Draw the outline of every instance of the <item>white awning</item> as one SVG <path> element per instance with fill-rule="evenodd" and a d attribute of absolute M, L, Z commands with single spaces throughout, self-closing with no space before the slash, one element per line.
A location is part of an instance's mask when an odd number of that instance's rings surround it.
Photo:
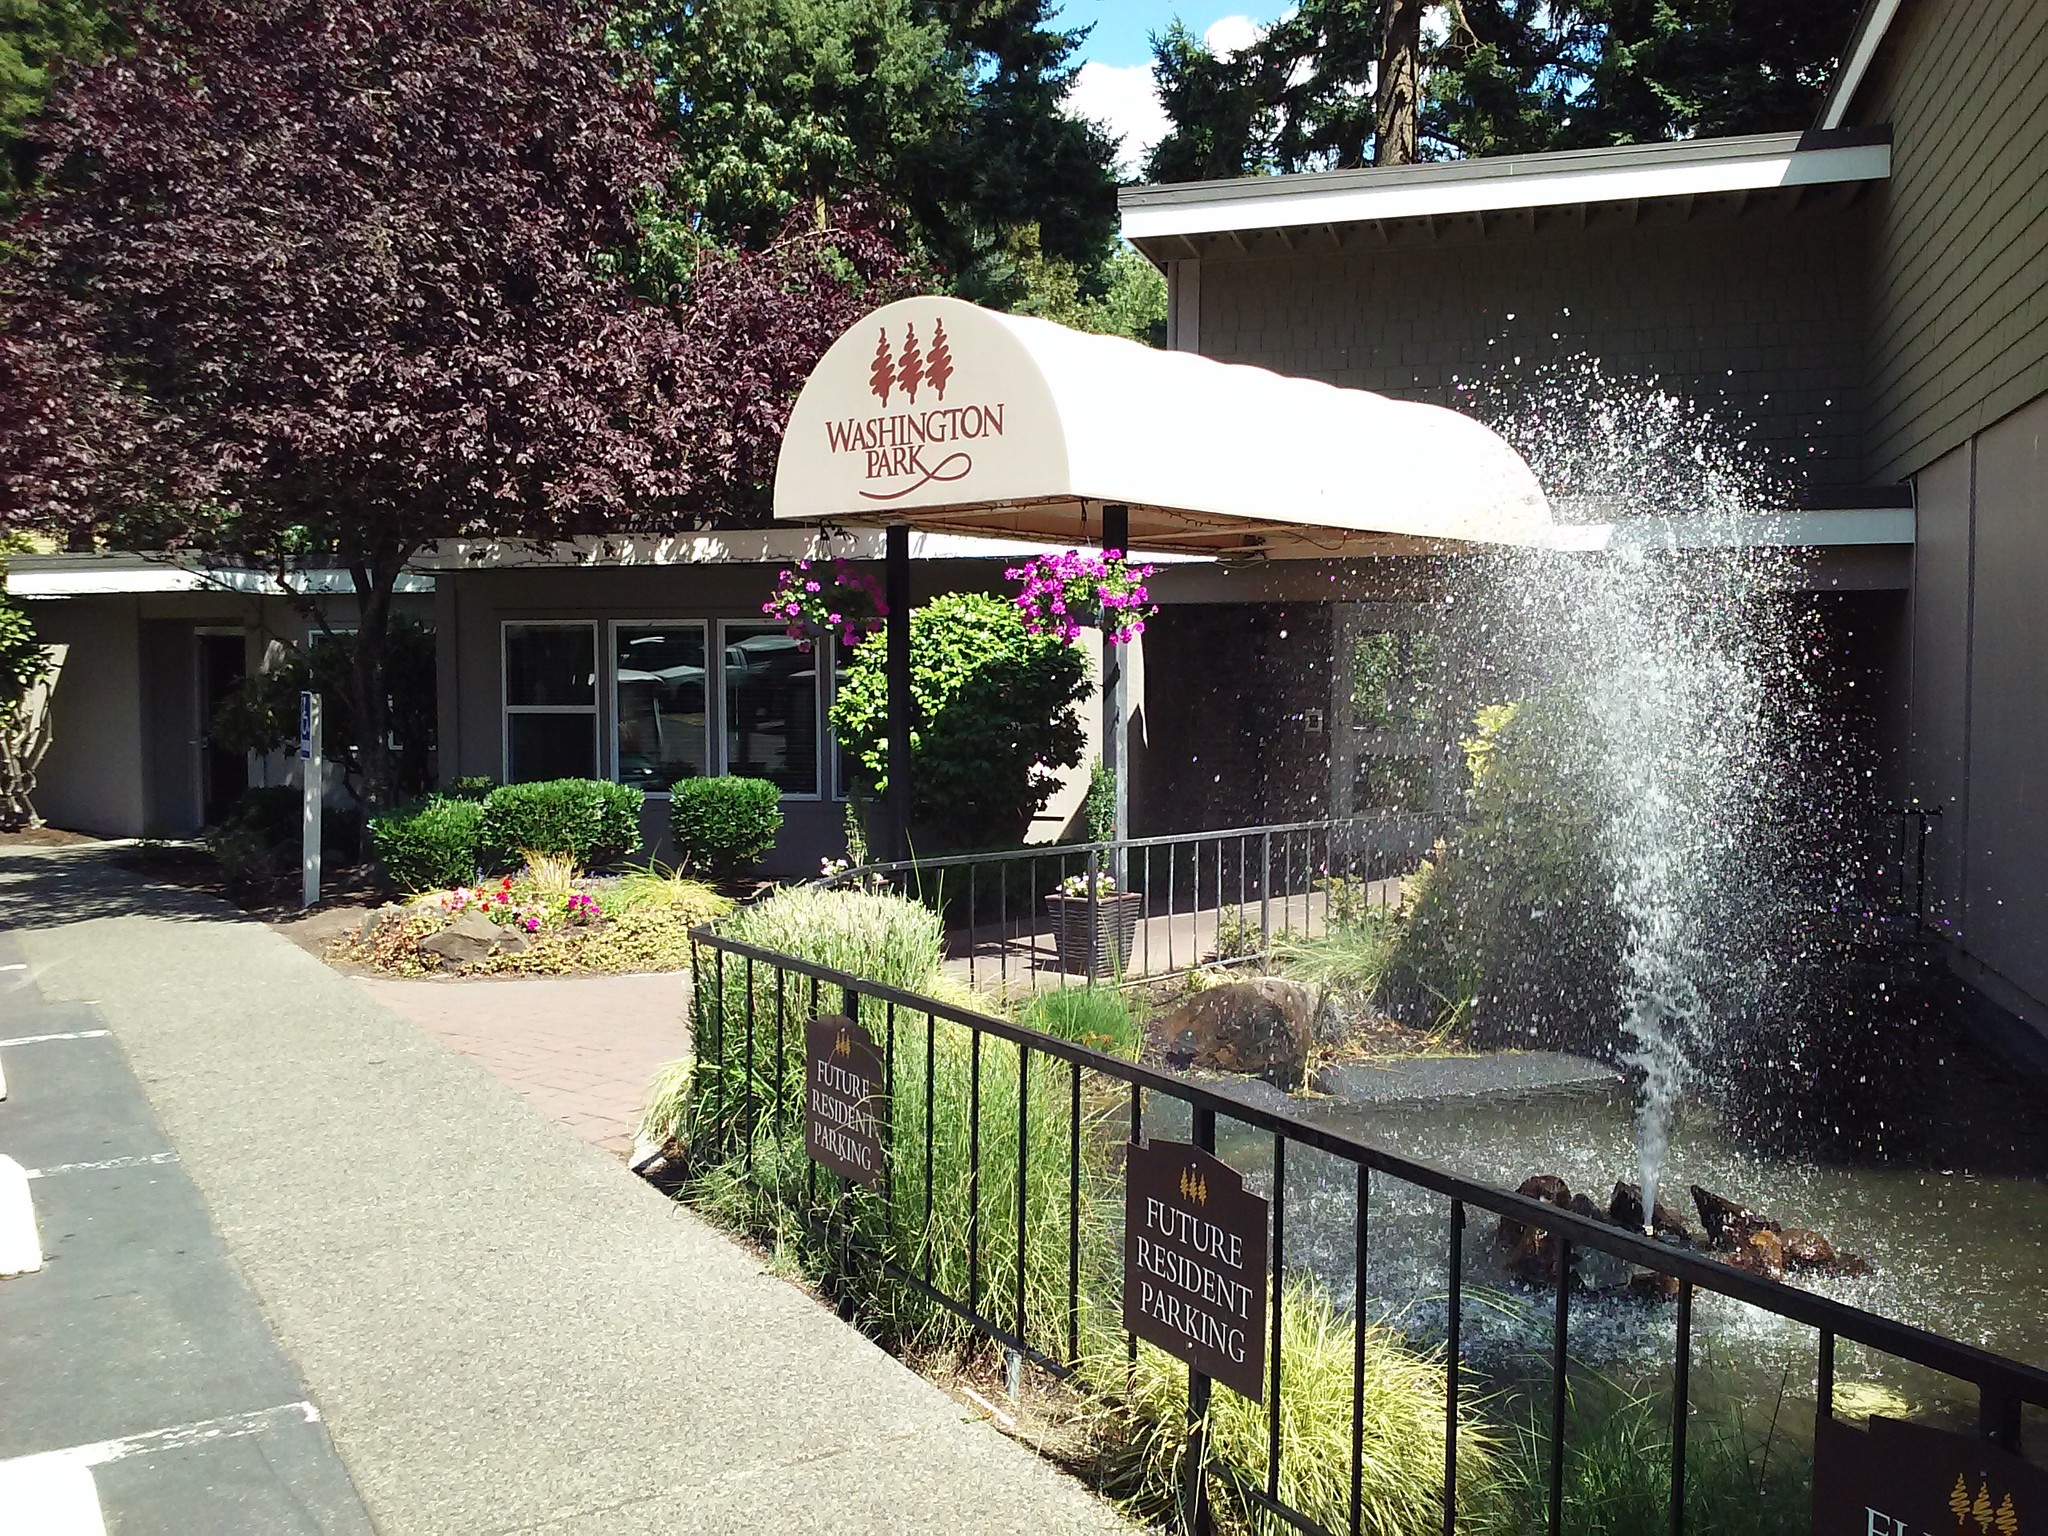
<path fill-rule="evenodd" d="M 1525 545 L 1547 543 L 1552 515 L 1533 474 L 1517 452 L 1485 425 L 1452 411 L 1066 329 L 1043 320 L 996 313 L 952 298 L 920 297 L 885 306 L 852 327 L 820 359 L 795 404 L 780 452 L 774 496 L 775 518 L 875 524 L 1075 543 L 1097 538 L 1104 504 L 1128 506 L 1131 546 L 1144 549 L 1299 556 L 1416 552 L 1474 542 Z"/>

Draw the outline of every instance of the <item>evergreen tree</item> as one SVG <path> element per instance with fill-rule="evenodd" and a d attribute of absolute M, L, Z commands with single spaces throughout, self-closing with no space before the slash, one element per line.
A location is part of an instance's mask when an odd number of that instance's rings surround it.
<path fill-rule="evenodd" d="M 1794 129 L 1810 122 L 1850 31 L 1859 0 L 1573 0 L 1305 0 L 1236 55 L 1219 59 L 1179 23 L 1154 38 L 1154 72 L 1171 126 L 1147 165 L 1150 180 L 1175 181 Z"/>
<path fill-rule="evenodd" d="M 47 99 L 53 76 L 68 63 L 91 60 L 112 50 L 118 31 L 108 17 L 106 6 L 93 0 L 0 0 L 0 207 L 31 180 L 32 150 L 25 137 L 29 123 Z"/>
<path fill-rule="evenodd" d="M 919 242 L 955 292 L 1009 306 L 1026 295 L 1005 250 L 1016 229 L 1033 224 L 1047 254 L 1074 265 L 1089 288 L 1099 290 L 1116 235 L 1115 144 L 1099 128 L 1066 113 L 1082 32 L 1052 26 L 1053 0 L 635 0 L 617 23 L 617 36 L 647 59 L 680 149 L 678 203 L 699 211 L 691 225 L 666 234 L 679 263 L 698 242 L 759 244 L 796 208 L 870 190 L 907 211 Z"/>

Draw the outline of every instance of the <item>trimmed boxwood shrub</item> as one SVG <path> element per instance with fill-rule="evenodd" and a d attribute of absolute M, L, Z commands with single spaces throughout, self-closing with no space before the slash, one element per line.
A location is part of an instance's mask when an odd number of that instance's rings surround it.
<path fill-rule="evenodd" d="M 719 879 L 735 879 L 749 872 L 773 845 L 783 820 L 779 787 L 771 781 L 738 776 L 689 778 L 673 784 L 671 791 L 671 825 L 673 842 L 683 868 Z"/>
<path fill-rule="evenodd" d="M 604 780 L 562 779 L 509 785 L 494 790 L 483 803 L 481 845 L 486 856 L 497 864 L 512 864 L 529 852 L 571 858 L 586 868 L 615 862 L 640 847 L 640 812 L 644 796 L 640 790 Z"/>
<path fill-rule="evenodd" d="M 497 780 L 487 775 L 471 775 L 457 778 L 445 784 L 441 791 L 443 797 L 479 802 L 483 802 L 500 786 Z"/>
<path fill-rule="evenodd" d="M 477 875 L 484 806 L 476 800 L 434 796 L 416 805 L 371 819 L 370 836 L 384 880 L 403 893 L 434 890 L 472 883 Z"/>

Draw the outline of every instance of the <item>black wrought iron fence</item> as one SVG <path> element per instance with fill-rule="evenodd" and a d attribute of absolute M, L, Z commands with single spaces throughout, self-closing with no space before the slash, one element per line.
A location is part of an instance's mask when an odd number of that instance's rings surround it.
<path fill-rule="evenodd" d="M 1163 1131 L 1212 1152 L 1220 1146 L 1258 1179 L 1270 1204 L 1270 1287 L 1260 1427 L 1224 1444 L 1211 1380 L 1188 1371 L 1169 1433 L 1183 1444 L 1180 1513 L 1189 1530 L 1208 1530 L 1216 1499 L 1301 1532 L 1383 1530 L 1365 1518 L 1382 1447 L 1366 1444 L 1367 1355 L 1382 1347 L 1381 1323 L 1365 1303 L 1375 1234 L 1396 1210 L 1440 1257 L 1441 1337 L 1442 1435 L 1428 1519 L 1447 1533 L 1470 1528 L 1471 1498 L 1459 1485 L 1461 1435 L 1471 1438 L 1479 1385 L 1465 1337 L 1471 1220 L 1477 1212 L 1547 1234 L 1555 1249 L 1546 1343 L 1530 1387 L 1547 1408 L 1547 1530 L 1562 1531 L 1573 1326 L 1595 1302 L 1575 1297 L 1575 1256 L 1593 1254 L 1673 1290 L 1668 1529 L 1687 1529 L 1687 1427 L 1693 1380 L 1695 1303 L 1703 1293 L 1745 1304 L 1810 1331 L 1816 1418 L 1833 1416 L 1836 1350 L 1845 1341 L 1921 1367 L 1974 1394 L 1980 1435 L 2017 1451 L 2023 1404 L 2048 1405 L 2048 1373 L 1647 1236 L 1394 1154 L 1299 1115 L 966 1008 L 744 943 L 707 928 L 693 934 L 697 1073 L 693 1094 L 691 1162 L 719 1170 L 765 1220 L 797 1222 L 831 1259 L 826 1283 L 847 1315 L 882 1321 L 897 1336 L 978 1335 L 1094 1399 L 1159 1410 L 1157 1394 L 1139 1403 L 1140 1345 L 1122 1326 L 1122 1168 L 1127 1149 Z M 869 1188 L 822 1171 L 804 1152 L 804 1024 L 831 1013 L 860 1021 L 880 1048 L 884 1084 L 881 1177 Z M 1342 1325 L 1349 1308 L 1350 1436 L 1343 1476 L 1288 1460 L 1281 1406 L 1307 1317 Z M 1322 1247 L 1305 1260 L 1297 1227 L 1319 1228 Z M 1303 1286 L 1320 1286 L 1330 1305 L 1320 1315 L 1305 1306 Z M 1325 1196 L 1311 1208 L 1304 1192 L 1313 1177 Z"/>
<path fill-rule="evenodd" d="M 1235 964 L 1269 952 L 1275 940 L 1318 933 L 1370 906 L 1392 906 L 1399 901 L 1398 876 L 1426 852 L 1437 828 L 1429 819 L 1403 812 L 1139 838 L 1116 843 L 1060 844 L 860 866 L 833 873 L 818 883 L 833 887 L 888 890 L 934 905 L 947 918 L 949 955 L 963 962 L 970 984 L 1009 992 L 1113 978 L 1122 981 L 1152 980 L 1212 963 Z"/>

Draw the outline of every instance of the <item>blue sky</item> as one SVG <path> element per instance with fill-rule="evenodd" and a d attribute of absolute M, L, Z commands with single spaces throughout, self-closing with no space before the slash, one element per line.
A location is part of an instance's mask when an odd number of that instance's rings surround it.
<path fill-rule="evenodd" d="M 1164 30 L 1176 16 L 1200 33 L 1226 17 L 1241 17 L 1253 22 L 1268 22 L 1279 12 L 1280 6 L 1196 0 L 1192 3 L 1178 3 L 1174 0 L 1065 0 L 1059 22 L 1066 26 L 1092 25 L 1093 30 L 1083 50 L 1083 57 L 1116 68 L 1149 62 L 1149 35 Z"/>
<path fill-rule="evenodd" d="M 1122 139 L 1124 170 L 1132 175 L 1165 126 L 1151 79 L 1149 37 L 1178 17 L 1219 52 L 1244 45 L 1259 26 L 1272 20 L 1285 7 L 1280 4 L 1193 0 L 1067 0 L 1060 12 L 1061 25 L 1094 27 L 1081 51 L 1082 67 L 1070 104 L 1075 111 L 1104 123 Z"/>

